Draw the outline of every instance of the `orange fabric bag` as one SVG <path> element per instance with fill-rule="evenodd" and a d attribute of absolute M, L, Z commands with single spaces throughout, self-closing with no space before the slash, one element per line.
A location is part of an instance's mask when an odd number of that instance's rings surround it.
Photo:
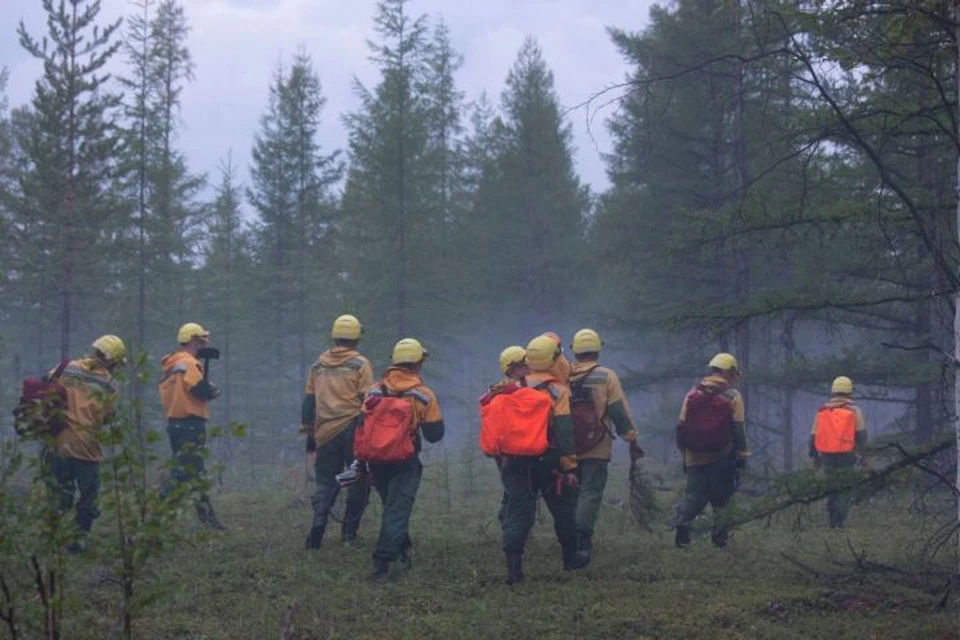
<path fill-rule="evenodd" d="M 546 388 L 550 381 L 546 381 L 534 387 L 511 385 L 495 395 L 485 396 L 480 405 L 481 425 L 479 442 L 481 450 L 487 455 L 538 456 L 543 455 L 548 449 L 548 427 L 553 405 L 552 399 Z"/>
<path fill-rule="evenodd" d="M 411 399 L 386 394 L 387 390 L 383 387 L 383 395 L 368 397 L 363 406 L 363 420 L 356 430 L 354 438 L 354 455 L 356 459 L 366 462 L 399 462 L 412 458 L 416 453 L 414 441 L 415 435 L 414 421 L 415 417 L 414 407 Z"/>
<path fill-rule="evenodd" d="M 816 421 L 815 448 L 820 453 L 832 454 L 837 453 L 848 453 L 854 451 L 857 420 L 855 412 L 847 406 L 823 406 L 818 411 Z"/>

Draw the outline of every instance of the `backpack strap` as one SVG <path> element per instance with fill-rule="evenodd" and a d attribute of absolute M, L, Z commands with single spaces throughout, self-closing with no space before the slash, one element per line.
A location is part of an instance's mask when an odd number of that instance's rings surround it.
<path fill-rule="evenodd" d="M 584 385 L 590 373 L 599 368 L 600 364 L 599 363 L 595 363 L 583 371 L 577 374 L 578 380 L 570 384 L 571 390 L 575 387 L 579 391 Z"/>
<path fill-rule="evenodd" d="M 70 362 L 69 360 L 64 360 L 58 364 L 54 371 L 46 376 L 44 377 L 49 381 L 56 381 L 60 379 Z"/>

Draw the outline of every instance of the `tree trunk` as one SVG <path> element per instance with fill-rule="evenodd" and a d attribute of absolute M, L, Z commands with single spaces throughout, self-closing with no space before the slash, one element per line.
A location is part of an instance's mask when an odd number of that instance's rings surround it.
<path fill-rule="evenodd" d="M 960 376 L 954 370 L 954 413 L 953 417 L 956 436 L 956 460 L 960 461 Z M 957 47 L 957 77 L 957 99 L 960 100 L 960 0 L 954 0 L 954 41 Z M 954 292 L 954 307 L 955 311 L 954 324 L 954 354 L 955 362 L 960 362 L 960 292 Z M 958 156 L 955 188 L 960 188 L 960 156 Z M 960 198 L 958 198 L 957 207 L 957 223 L 958 235 L 960 235 Z M 960 463 L 958 463 L 956 474 L 956 488 L 960 492 Z M 960 522 L 960 499 L 957 503 L 958 513 L 958 522 Z M 960 535 L 957 539 L 958 549 L 958 557 L 960 557 Z M 960 567 L 959 565 L 955 577 L 960 577 Z"/>

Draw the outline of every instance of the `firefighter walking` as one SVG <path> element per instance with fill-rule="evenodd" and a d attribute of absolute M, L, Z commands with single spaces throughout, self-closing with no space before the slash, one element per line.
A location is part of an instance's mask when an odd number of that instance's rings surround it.
<path fill-rule="evenodd" d="M 307 550 L 320 548 L 331 509 L 340 491 L 336 476 L 352 464 L 354 431 L 359 421 L 365 391 L 373 384 L 373 368 L 369 360 L 357 351 L 363 328 L 357 318 L 351 315 L 342 315 L 335 319 L 330 333 L 335 345 L 322 353 L 311 367 L 305 387 L 301 410 L 301 429 L 306 435 L 306 451 L 314 455 L 316 491 L 311 498 L 313 517 L 306 543 Z M 341 528 L 341 540 L 347 544 L 355 540 L 369 493 L 369 484 L 363 480 L 351 484 L 347 489 L 347 504 Z"/>
<path fill-rule="evenodd" d="M 112 417 L 118 394 L 118 387 L 113 375 L 115 369 L 125 363 L 126 348 L 122 340 L 114 335 L 105 335 L 92 342 L 90 355 L 69 362 L 55 370 L 57 379 L 66 392 L 66 405 L 63 411 L 63 427 L 45 450 L 43 460 L 48 484 L 59 512 L 63 515 L 76 507 L 75 522 L 81 536 L 69 544 L 66 549 L 72 553 L 82 552 L 85 547 L 85 538 L 99 514 L 100 464 L 103 458 L 99 434 Z"/>
<path fill-rule="evenodd" d="M 636 442 L 638 434 L 628 402 L 616 373 L 598 362 L 603 343 L 597 332 L 591 329 L 582 329 L 575 334 L 571 345 L 576 361 L 573 365 L 569 382 L 575 451 L 577 458 L 580 488 L 577 504 L 576 519 L 579 550 L 589 556 L 592 551 L 592 537 L 608 478 L 608 467 L 612 456 L 613 430 L 629 444 L 631 459 L 643 457 L 643 451 Z"/>
<path fill-rule="evenodd" d="M 167 431 L 172 453 L 172 461 L 169 477 L 161 489 L 161 496 L 165 497 L 184 483 L 205 478 L 205 465 L 206 425 L 210 415 L 208 403 L 220 395 L 219 389 L 210 381 L 197 354 L 207 345 L 210 333 L 197 323 L 190 322 L 181 326 L 177 333 L 178 349 L 164 356 L 161 361 L 162 375 L 158 387 L 160 398 L 167 420 Z M 202 489 L 196 505 L 197 513 L 202 525 L 216 529 L 226 529 L 216 516 L 208 494 Z"/>
<path fill-rule="evenodd" d="M 813 424 L 810 440 L 810 455 L 814 468 L 822 470 L 828 479 L 838 481 L 855 469 L 867 442 L 867 431 L 863 414 L 853 399 L 853 381 L 845 376 L 840 376 L 833 381 L 831 387 L 831 397 L 819 408 Z M 830 494 L 827 499 L 827 509 L 830 527 L 835 529 L 844 528 L 852 499 L 848 491 Z"/>
<path fill-rule="evenodd" d="M 421 479 L 423 467 L 419 459 L 421 436 L 431 443 L 439 442 L 444 436 L 445 426 L 436 395 L 425 385 L 421 376 L 424 361 L 428 354 L 419 341 L 407 338 L 397 342 L 392 351 L 391 364 L 380 381 L 369 389 L 364 400 L 362 420 L 355 433 L 354 452 L 356 458 L 367 465 L 375 488 L 383 503 L 382 521 L 373 556 L 373 580 L 381 583 L 387 580 L 391 563 L 400 560 L 410 568 L 412 542 L 408 533 L 410 519 Z"/>
<path fill-rule="evenodd" d="M 682 452 L 686 477 L 684 493 L 671 523 L 675 528 L 675 545 L 681 548 L 688 546 L 691 540 L 691 524 L 709 503 L 713 509 L 714 523 L 710 541 L 717 547 L 726 547 L 728 538 L 728 527 L 723 518 L 723 510 L 735 493 L 739 474 L 745 468 L 749 455 L 745 433 L 745 410 L 742 396 L 736 388 L 740 375 L 736 358 L 728 353 L 718 353 L 708 362 L 709 373 L 685 395 L 680 412 L 677 434 L 677 443 Z"/>

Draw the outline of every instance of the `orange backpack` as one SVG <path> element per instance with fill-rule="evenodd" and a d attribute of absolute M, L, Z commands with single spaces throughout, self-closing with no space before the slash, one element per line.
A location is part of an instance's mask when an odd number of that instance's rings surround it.
<path fill-rule="evenodd" d="M 525 381 L 509 385 L 497 393 L 485 395 L 480 404 L 481 424 L 479 443 L 481 449 L 486 455 L 541 456 L 548 450 L 548 425 L 554 403 L 547 388 L 552 380 L 547 380 L 533 387 L 527 386 Z"/>
<path fill-rule="evenodd" d="M 825 406 L 819 408 L 816 420 L 815 447 L 818 452 L 828 454 L 847 453 L 854 452 L 857 421 L 856 413 L 848 406 L 844 405 L 836 406 Z"/>
<path fill-rule="evenodd" d="M 416 454 L 415 443 L 416 430 L 414 425 L 415 415 L 413 402 L 403 394 L 390 394 L 384 384 L 375 387 L 380 390 L 367 396 L 363 406 L 363 420 L 357 427 L 354 437 L 354 457 L 364 462 L 400 462 L 411 458 Z"/>

